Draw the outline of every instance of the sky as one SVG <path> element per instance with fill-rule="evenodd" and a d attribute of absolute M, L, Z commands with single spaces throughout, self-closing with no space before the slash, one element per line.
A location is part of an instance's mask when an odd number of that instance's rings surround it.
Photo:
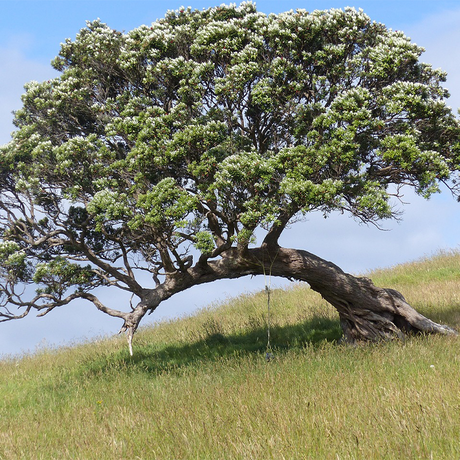
<path fill-rule="evenodd" d="M 7 143 L 14 128 L 12 111 L 21 108 L 20 98 L 25 83 L 32 80 L 41 81 L 58 76 L 49 63 L 59 53 L 60 43 L 75 36 L 88 20 L 100 19 L 114 29 L 126 32 L 143 24 L 149 24 L 164 16 L 167 10 L 190 6 L 199 9 L 220 5 L 223 1 L 148 0 L 0 0 L 0 136 L 0 144 Z M 433 255 L 441 250 L 460 250 L 460 204 L 446 191 L 426 201 L 407 190 L 401 209 L 404 213 L 400 222 L 384 222 L 385 231 L 358 223 L 349 217 L 335 214 L 325 220 L 321 215 L 313 214 L 304 221 L 294 224 L 283 236 L 280 242 L 283 246 L 304 249 L 337 264 L 346 271 L 356 274 L 366 274 L 375 268 L 383 268 Z M 353 7 L 362 9 L 373 20 L 384 23 L 390 28 L 403 31 L 415 42 L 426 49 L 422 59 L 448 72 L 446 87 L 450 90 L 449 104 L 456 114 L 460 103 L 460 0 L 260 0 L 256 2 L 259 11 L 269 14 L 300 8 L 308 10 Z M 32 311 L 25 319 L 0 324 L 0 356 L 17 355 L 49 347 L 69 345 L 117 333 L 122 324 L 118 320 L 99 312 L 90 303 L 78 302 L 37 319 Z M 175 296 L 162 304 L 144 321 L 143 325 L 190 314 L 197 309 L 218 304 L 238 295 L 261 290 L 267 281 L 262 277 L 248 278 L 237 280 L 221 281 L 199 286 Z M 114 308 L 121 308 L 130 300 L 116 295 L 108 300 Z M 290 285 L 286 280 L 271 280 L 271 287 L 282 287 Z"/>

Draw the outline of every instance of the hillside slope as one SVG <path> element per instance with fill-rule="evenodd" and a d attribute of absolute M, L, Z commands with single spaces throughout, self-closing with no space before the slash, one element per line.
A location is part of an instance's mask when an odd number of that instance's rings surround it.
<path fill-rule="evenodd" d="M 445 459 L 460 458 L 460 386 L 459 379 L 460 339 L 435 336 L 415 337 L 404 341 L 352 348 L 338 344 L 340 329 L 336 313 L 306 286 L 295 284 L 289 290 L 272 291 L 270 309 L 271 339 L 273 359 L 267 362 L 267 297 L 265 292 L 233 299 L 224 305 L 213 306 L 192 317 L 160 324 L 140 331 L 135 340 L 135 356 L 130 359 L 125 341 L 118 338 L 52 351 L 44 350 L 36 355 L 0 362 L 0 459 L 382 459 Z M 453 252 L 370 274 L 376 284 L 400 290 L 417 309 L 434 320 L 460 328 L 460 253 Z"/>

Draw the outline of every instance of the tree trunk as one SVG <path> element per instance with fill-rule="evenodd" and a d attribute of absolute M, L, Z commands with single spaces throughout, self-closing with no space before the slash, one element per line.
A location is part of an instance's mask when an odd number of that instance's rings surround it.
<path fill-rule="evenodd" d="M 276 247 L 249 250 L 245 260 L 255 268 L 256 263 L 263 269 L 258 272 L 270 273 L 274 276 L 280 276 L 307 282 L 313 290 L 321 294 L 323 298 L 335 307 L 339 314 L 345 342 L 350 343 L 385 340 L 395 338 L 403 338 L 407 333 L 422 332 L 454 335 L 458 334 L 453 328 L 435 323 L 419 313 L 407 303 L 402 294 L 395 290 L 376 287 L 370 279 L 354 276 L 346 273 L 332 263 L 324 260 L 306 251 Z"/>
<path fill-rule="evenodd" d="M 282 248 L 275 245 L 264 245 L 260 248 L 248 249 L 242 252 L 235 248 L 228 249 L 217 259 L 201 261 L 184 271 L 179 271 L 168 276 L 164 283 L 153 289 L 146 289 L 145 294 L 135 309 L 124 317 L 125 323 L 122 330 L 127 330 L 131 353 L 131 344 L 132 336 L 144 315 L 155 310 L 160 303 L 177 293 L 199 284 L 207 283 L 220 279 L 238 278 L 243 276 L 267 274 L 307 282 L 311 289 L 321 294 L 323 298 L 335 307 L 338 311 L 345 341 L 351 343 L 386 340 L 396 338 L 403 338 L 406 334 L 419 332 L 458 335 L 453 328 L 435 323 L 414 310 L 397 290 L 376 287 L 370 279 L 347 274 L 334 264 L 324 260 L 306 251 Z"/>

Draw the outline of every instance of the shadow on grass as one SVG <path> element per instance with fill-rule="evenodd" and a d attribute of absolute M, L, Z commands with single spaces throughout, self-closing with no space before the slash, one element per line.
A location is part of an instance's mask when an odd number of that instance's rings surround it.
<path fill-rule="evenodd" d="M 157 346 L 159 345 L 146 345 L 135 348 L 133 357 L 129 357 L 127 349 L 85 364 L 86 373 L 94 374 L 104 373 L 122 369 L 138 372 L 156 373 L 178 369 L 201 362 L 214 361 L 221 358 L 251 354 L 265 354 L 267 347 L 267 328 L 258 327 L 240 334 L 228 335 L 217 333 L 210 333 L 206 339 L 187 344 Z M 333 342 L 339 340 L 342 334 L 339 321 L 319 317 L 308 321 L 294 325 L 272 327 L 270 333 L 270 343 L 275 353 L 284 350 L 303 347 L 308 344 L 318 345 L 324 342 Z"/>

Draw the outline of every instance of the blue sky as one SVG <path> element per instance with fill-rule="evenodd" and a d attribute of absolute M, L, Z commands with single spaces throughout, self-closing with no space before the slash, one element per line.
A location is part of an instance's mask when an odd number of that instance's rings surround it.
<path fill-rule="evenodd" d="M 222 0 L 211 1 L 81 0 L 0 0 L 0 133 L 0 144 L 6 143 L 13 128 L 11 111 L 19 108 L 23 85 L 30 80 L 41 81 L 57 75 L 48 63 L 58 54 L 60 43 L 67 38 L 73 38 L 86 21 L 98 18 L 116 30 L 127 31 L 142 24 L 148 24 L 163 16 L 167 10 L 187 6 L 200 9 L 220 4 Z M 320 215 L 313 215 L 305 221 L 293 225 L 281 241 L 283 245 L 305 249 L 334 262 L 351 273 L 364 273 L 374 268 L 390 266 L 430 255 L 442 249 L 460 249 L 460 205 L 446 192 L 427 201 L 415 196 L 408 190 L 405 196 L 403 222 L 384 223 L 388 231 L 382 232 L 373 227 L 360 225 L 346 216 L 334 215 L 325 221 Z M 403 31 L 426 50 L 423 60 L 448 71 L 447 85 L 452 95 L 449 103 L 456 111 L 460 104 L 460 0 L 454 0 L 261 0 L 256 3 L 260 12 L 273 13 L 299 8 L 307 10 L 352 7 L 363 9 L 373 20 L 384 23 L 389 27 Z M 42 318 L 35 318 L 32 314 L 24 320 L 0 324 L 0 354 L 13 354 L 35 349 L 45 343 L 52 346 L 90 339 L 97 335 L 116 333 L 121 325 L 115 319 L 107 317 L 87 304 L 78 303 Z M 219 302 L 233 296 L 262 289 L 265 281 L 261 278 L 225 281 L 198 287 L 174 297 L 163 304 L 148 318 L 152 322 L 189 313 L 195 309 Z M 272 285 L 281 286 L 287 283 L 276 279 Z M 127 300 L 116 297 L 116 307 Z"/>

